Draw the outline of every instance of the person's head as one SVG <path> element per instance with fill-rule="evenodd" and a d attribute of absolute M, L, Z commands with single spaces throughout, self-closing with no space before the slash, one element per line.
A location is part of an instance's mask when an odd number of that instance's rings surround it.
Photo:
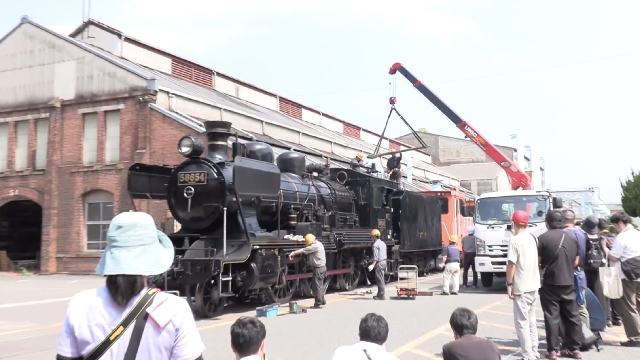
<path fill-rule="evenodd" d="M 477 332 L 478 324 L 478 320 L 476 314 L 472 310 L 463 307 L 459 307 L 452 312 L 450 319 L 450 326 L 454 333 L 454 338 L 457 339 L 466 335 L 475 335 Z"/>
<path fill-rule="evenodd" d="M 371 238 L 374 242 L 380 238 L 380 231 L 377 229 L 373 229 L 371 232 Z"/>
<path fill-rule="evenodd" d="M 259 320 L 255 318 L 246 317 L 242 317 L 237 319 L 230 329 L 232 351 L 235 353 L 238 359 L 253 355 L 263 356 L 265 351 L 265 347 L 266 329 L 263 323 Z"/>
<path fill-rule="evenodd" d="M 632 223 L 632 218 L 627 214 L 623 212 L 618 212 L 620 213 L 615 213 L 610 217 L 610 221 L 617 233 L 619 233 L 623 230 L 630 224 Z"/>
<path fill-rule="evenodd" d="M 598 227 L 599 231 L 609 231 L 609 228 L 610 224 L 605 219 L 601 218 L 598 221 Z"/>
<path fill-rule="evenodd" d="M 566 226 L 573 227 L 576 223 L 575 211 L 568 209 L 563 209 L 565 210 L 562 210 L 563 221 L 563 225 Z"/>
<path fill-rule="evenodd" d="M 357 161 L 361 162 L 363 160 L 364 156 L 365 155 L 361 152 L 360 152 L 355 156 L 357 157 L 355 157 Z"/>
<path fill-rule="evenodd" d="M 597 237 L 599 230 L 598 225 L 599 227 L 599 220 L 597 215 L 595 214 L 591 214 L 593 215 L 590 215 L 582 222 L 581 227 L 589 237 Z"/>
<path fill-rule="evenodd" d="M 474 235 L 475 231 L 475 227 L 471 226 L 467 228 L 467 231 L 468 235 Z"/>
<path fill-rule="evenodd" d="M 397 153 L 395 149 L 391 149 L 392 156 L 395 157 L 399 157 L 400 155 L 400 154 L 398 151 Z"/>
<path fill-rule="evenodd" d="M 362 318 L 359 325 L 359 335 L 360 341 L 369 342 L 383 346 L 387 340 L 389 329 L 388 324 L 384 317 L 381 316 L 374 313 L 369 313 Z"/>
<path fill-rule="evenodd" d="M 512 217 L 512 221 L 513 233 L 518 234 L 527 229 L 529 221 L 529 216 L 526 212 L 521 210 L 518 210 L 513 213 Z"/>
<path fill-rule="evenodd" d="M 114 217 L 111 221 L 106 235 L 107 239 L 106 247 L 96 268 L 96 274 L 106 276 L 106 286 L 111 298 L 117 306 L 124 307 L 147 286 L 147 276 L 162 274 L 170 268 L 174 260 L 174 248 L 170 240 L 165 234 L 158 230 L 152 217 L 147 213 L 130 211 L 121 213 Z"/>
<path fill-rule="evenodd" d="M 312 233 L 311 235 L 310 233 L 305 236 L 305 244 L 308 246 L 316 242 L 316 238 Z"/>
<path fill-rule="evenodd" d="M 558 210 L 549 210 L 546 215 L 545 218 L 545 223 L 547 227 L 547 229 L 562 229 L 564 225 L 564 220 L 562 212 Z"/>
<path fill-rule="evenodd" d="M 450 245 L 454 245 L 458 243 L 459 239 L 460 238 L 456 235 L 451 235 L 449 239 L 450 243 Z"/>

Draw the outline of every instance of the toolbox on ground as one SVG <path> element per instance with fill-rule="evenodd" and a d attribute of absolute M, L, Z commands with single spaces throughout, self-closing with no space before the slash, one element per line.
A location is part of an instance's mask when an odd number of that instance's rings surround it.
<path fill-rule="evenodd" d="M 256 315 L 259 317 L 276 317 L 278 314 L 278 310 L 279 306 L 276 304 L 271 304 L 273 305 L 269 305 L 256 308 Z"/>

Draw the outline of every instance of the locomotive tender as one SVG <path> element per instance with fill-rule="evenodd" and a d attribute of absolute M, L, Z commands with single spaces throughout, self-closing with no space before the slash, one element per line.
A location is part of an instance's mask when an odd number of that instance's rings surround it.
<path fill-rule="evenodd" d="M 232 157 L 228 155 L 228 142 L 231 135 L 231 122 L 208 120 L 205 124 L 207 140 L 206 146 L 195 136 L 185 136 L 179 142 L 178 151 L 188 159 L 175 167 L 135 163 L 129 168 L 128 189 L 133 199 L 162 199 L 167 201 L 170 212 L 181 227 L 176 233 L 168 234 L 175 247 L 175 262 L 165 274 L 152 278 L 153 285 L 168 291 L 177 291 L 186 298 L 201 317 L 214 317 L 228 302 L 255 299 L 267 304 L 288 302 L 296 290 L 304 296 L 313 296 L 310 284 L 312 273 L 305 256 L 289 260 L 287 254 L 305 246 L 303 237 L 310 232 L 324 245 L 327 259 L 327 279 L 325 285 L 334 289 L 353 290 L 367 275 L 364 270 L 371 257 L 371 229 L 379 228 L 382 240 L 388 245 L 388 275 L 392 276 L 400 264 L 417 265 L 422 272 L 434 268 L 441 249 L 441 212 L 437 198 L 420 193 L 401 190 L 396 182 L 353 170 L 313 164 L 307 166 L 305 154 L 292 151 L 283 152 L 275 159 L 271 146 L 262 142 L 239 142 L 236 133 L 236 141 L 231 143 Z M 200 157 L 206 149 L 206 157 Z"/>

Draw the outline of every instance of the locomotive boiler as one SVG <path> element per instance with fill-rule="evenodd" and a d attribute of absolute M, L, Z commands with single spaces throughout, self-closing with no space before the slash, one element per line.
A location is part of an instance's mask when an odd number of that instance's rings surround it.
<path fill-rule="evenodd" d="M 289 301 L 296 290 L 303 295 L 312 296 L 310 284 L 311 272 L 304 258 L 288 259 L 288 253 L 304 246 L 303 236 L 310 233 L 323 243 L 327 257 L 327 287 L 350 290 L 357 286 L 363 276 L 363 264 L 367 263 L 371 248 L 370 232 L 373 227 L 380 230 L 382 239 L 389 247 L 389 273 L 404 260 L 428 270 L 441 250 L 440 210 L 437 199 L 423 194 L 400 190 L 396 182 L 349 169 L 331 168 L 329 164 L 307 166 L 305 154 L 292 151 L 283 152 L 276 159 L 270 145 L 257 141 L 240 142 L 237 135 L 229 151 L 229 140 L 232 135 L 230 121 L 209 121 L 205 123 L 207 142 L 206 146 L 195 136 L 186 136 L 179 140 L 178 151 L 187 159 L 175 167 L 134 163 L 129 169 L 128 190 L 133 199 L 165 199 L 173 217 L 181 226 L 177 232 L 168 234 L 174 244 L 176 256 L 173 266 L 164 274 L 152 279 L 154 286 L 175 291 L 186 297 L 201 317 L 213 317 L 229 300 L 242 301 L 253 298 L 265 303 L 281 303 Z"/>

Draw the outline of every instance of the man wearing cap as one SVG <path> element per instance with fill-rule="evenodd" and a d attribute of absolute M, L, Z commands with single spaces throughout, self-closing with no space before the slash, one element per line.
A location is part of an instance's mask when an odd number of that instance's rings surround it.
<path fill-rule="evenodd" d="M 610 309 L 607 298 L 605 297 L 601 281 L 599 275 L 599 268 L 603 267 L 607 267 L 608 263 L 606 259 L 608 250 L 606 244 L 606 240 L 599 233 L 598 225 L 600 220 L 596 214 L 592 214 L 585 219 L 582 223 L 582 228 L 586 234 L 587 240 L 587 253 L 584 270 L 588 287 L 596 296 L 606 314 L 610 314 Z"/>
<path fill-rule="evenodd" d="M 457 235 L 451 235 L 449 245 L 443 248 L 442 256 L 445 267 L 443 274 L 443 295 L 449 295 L 450 293 L 457 296 L 459 289 L 459 282 L 461 253 L 456 244 L 458 243 L 459 239 Z"/>
<path fill-rule="evenodd" d="M 380 232 L 377 228 L 371 231 L 371 238 L 373 242 L 372 247 L 373 257 L 373 261 L 371 265 L 369 265 L 368 270 L 371 271 L 375 269 L 375 280 L 378 290 L 377 294 L 372 298 L 375 300 L 385 300 L 385 285 L 384 274 L 386 270 L 387 250 L 387 246 L 380 238 Z"/>
<path fill-rule="evenodd" d="M 190 307 L 185 300 L 177 296 L 147 287 L 147 277 L 162 274 L 170 268 L 174 260 L 174 248 L 169 238 L 157 229 L 153 218 L 148 214 L 140 212 L 123 212 L 112 218 L 107 233 L 107 245 L 96 268 L 98 274 L 106 277 L 106 285 L 100 287 L 79 292 L 70 300 L 57 348 L 57 359 L 83 359 L 87 358 L 118 359 L 138 358 L 159 360 L 180 359 L 201 359 L 205 346 L 201 339 Z M 130 314 L 136 314 L 135 319 L 129 322 L 123 321 Z M 107 348 L 98 346 L 98 344 L 109 344 Z M 122 332 L 115 329 L 132 328 Z"/>
<path fill-rule="evenodd" d="M 519 210 L 512 214 L 512 229 L 513 233 L 508 246 L 506 281 L 507 281 L 507 292 L 509 299 L 513 300 L 513 308 L 515 328 L 521 347 L 521 352 L 524 360 L 535 360 L 538 356 L 538 332 L 536 320 L 536 306 L 537 292 L 541 285 L 538 256 L 538 240 L 532 233 L 527 231 L 529 220 L 529 216 L 526 212 Z"/>
<path fill-rule="evenodd" d="M 312 279 L 313 291 L 315 299 L 314 308 L 321 308 L 321 306 L 326 304 L 324 297 L 326 289 L 324 285 L 327 270 L 326 267 L 326 257 L 324 247 L 322 243 L 316 240 L 316 237 L 312 234 L 307 234 L 305 237 L 305 242 L 307 246 L 301 249 L 296 250 L 289 255 L 290 260 L 297 255 L 306 254 L 309 263 L 313 268 L 313 274 Z"/>
<path fill-rule="evenodd" d="M 477 273 L 475 267 L 476 247 L 475 228 L 472 226 L 467 229 L 468 235 L 462 239 L 463 255 L 464 266 L 463 271 L 463 286 L 468 288 L 468 271 L 471 266 L 473 278 L 473 287 L 477 289 L 478 278 Z"/>
<path fill-rule="evenodd" d="M 362 166 L 364 165 L 363 162 L 364 154 L 360 152 L 355 156 L 355 158 L 351 160 L 350 165 L 351 169 L 353 170 L 360 171 Z"/>

